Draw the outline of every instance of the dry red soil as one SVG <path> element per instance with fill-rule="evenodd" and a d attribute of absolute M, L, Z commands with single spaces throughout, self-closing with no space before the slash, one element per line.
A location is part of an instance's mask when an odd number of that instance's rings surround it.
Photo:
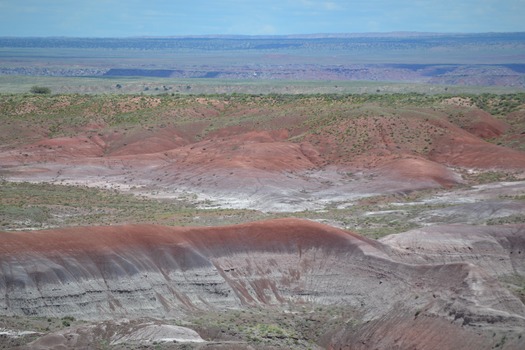
<path fill-rule="evenodd" d="M 276 114 L 280 108 L 286 111 L 286 106 L 231 105 L 226 101 L 196 98 L 194 104 L 165 114 L 156 124 L 115 128 L 101 122 L 97 116 L 85 116 L 93 120 L 82 127 L 68 127 L 67 136 L 48 137 L 36 127 L 31 135 L 18 137 L 3 145 L 0 157 L 4 176 L 11 179 L 38 181 L 62 181 L 73 183 L 128 187 L 137 186 L 170 195 L 181 189 L 215 201 L 221 205 L 237 207 L 241 206 L 266 210 L 300 210 L 309 207 L 305 204 L 294 208 L 290 203 L 298 191 L 309 193 L 313 199 L 331 200 L 324 192 L 329 188 L 341 194 L 351 192 L 366 195 L 435 187 L 449 187 L 462 181 L 457 169 L 510 171 L 521 175 L 525 167 L 525 152 L 488 142 L 496 138 L 517 138 L 520 134 L 507 123 L 461 100 L 451 100 L 440 109 L 410 107 L 399 109 L 373 106 L 360 106 L 357 112 L 344 104 L 334 107 L 333 115 L 315 117 L 315 101 L 305 100 L 308 109 L 294 105 L 295 114 Z M 183 114 L 186 121 L 177 125 L 166 123 L 172 118 Z M 112 107 L 120 113 L 128 112 L 127 104 L 121 102 Z M 265 193 L 278 204 L 265 204 Z M 154 101 L 140 108 L 154 108 L 160 102 Z M 2 132 L 12 127 L 17 130 L 22 127 L 16 121 Z M 356 174 L 350 181 L 343 176 L 348 173 Z M 137 101 L 129 101 L 130 108 L 136 105 Z M 243 203 L 235 202 L 237 196 Z"/>

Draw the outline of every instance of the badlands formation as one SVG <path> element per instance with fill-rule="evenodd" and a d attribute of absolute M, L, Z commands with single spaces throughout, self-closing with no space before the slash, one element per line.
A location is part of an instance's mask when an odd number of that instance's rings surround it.
<path fill-rule="evenodd" d="M 203 227 L 182 227 L 134 222 L 126 224 L 58 227 L 56 222 L 39 231 L 29 220 L 23 229 L 4 223 L 0 248 L 0 309 L 6 325 L 0 343 L 20 345 L 20 349 L 111 348 L 143 347 L 217 349 L 520 349 L 525 348 L 525 227 L 523 223 L 525 184 L 524 115 L 523 101 L 496 117 L 468 98 L 435 98 L 418 96 L 376 97 L 288 97 L 119 97 L 108 102 L 101 97 L 25 97 L 15 102 L 3 96 L 2 108 L 9 117 L 2 125 L 0 157 L 3 185 L 27 182 L 105 188 L 165 202 L 189 197 L 205 213 L 224 208 L 265 213 L 271 219 L 234 225 Z M 383 202 L 391 205 L 387 211 L 366 213 L 367 218 L 394 212 L 415 228 L 373 240 L 339 221 L 336 226 L 314 221 L 317 216 Z M 36 330 L 28 341 L 15 341 L 9 320 L 64 319 L 64 328 L 53 330 Z M 417 195 L 403 207 L 429 205 L 414 218 L 396 207 L 393 200 Z M 46 207 L 52 214 L 60 202 Z"/>
<path fill-rule="evenodd" d="M 57 317 L 70 316 L 90 320 L 150 317 L 180 318 L 197 310 L 215 310 L 257 307 L 284 308 L 305 305 L 335 305 L 353 310 L 356 315 L 355 321 L 333 330 L 324 345 L 330 348 L 491 348 L 505 336 L 507 346 L 518 348 L 525 344 L 522 335 L 525 324 L 525 308 L 521 300 L 497 283 L 497 277 L 525 273 L 525 227 L 519 226 L 474 231 L 462 226 L 442 226 L 387 237 L 379 242 L 365 238 L 357 234 L 304 220 L 282 219 L 234 226 L 206 228 L 176 228 L 146 225 L 71 228 L 47 231 L 3 233 L 3 245 L 1 249 L 3 313 L 7 315 Z M 64 339 L 64 346 L 73 346 L 82 341 Z"/>

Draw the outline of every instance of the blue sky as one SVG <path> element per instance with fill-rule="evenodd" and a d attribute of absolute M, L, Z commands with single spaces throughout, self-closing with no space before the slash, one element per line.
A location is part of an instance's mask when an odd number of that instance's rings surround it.
<path fill-rule="evenodd" d="M 326 33 L 353 33 L 407 31 L 430 32 L 508 32 L 525 31 L 525 0 L 329 0 L 267 0 L 263 1 L 239 0 L 84 0 L 0 0 L 0 36 L 46 36 L 101 37 L 155 36 L 223 34 L 268 35 Z"/>

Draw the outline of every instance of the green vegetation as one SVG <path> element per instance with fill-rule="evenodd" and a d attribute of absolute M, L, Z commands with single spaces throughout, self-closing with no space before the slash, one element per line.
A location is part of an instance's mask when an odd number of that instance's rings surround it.
<path fill-rule="evenodd" d="M 76 321 L 75 320 L 75 318 L 71 316 L 66 316 L 61 319 L 62 320 L 62 324 L 64 327 L 68 327 L 71 326 L 72 322 Z"/>
<path fill-rule="evenodd" d="M 479 184 L 483 184 L 495 182 L 508 181 L 517 181 L 518 179 L 515 174 L 511 172 L 497 171 L 484 171 L 486 172 L 481 172 L 470 174 L 464 174 L 464 177 L 470 181 L 468 182 Z"/>
<path fill-rule="evenodd" d="M 517 274 L 509 275 L 500 277 L 500 279 L 509 290 L 523 302 L 525 303 L 525 276 Z M 524 252 L 520 252 L 523 254 Z"/>
<path fill-rule="evenodd" d="M 41 337 L 42 333 L 46 334 L 47 333 L 54 332 L 73 326 L 85 324 L 85 321 L 81 321 L 69 316 L 63 318 L 45 317 L 17 316 L 10 316 L 0 315 L 0 330 L 8 330 L 25 331 L 29 332 L 18 337 L 3 336 L 0 341 L 0 349 L 13 349 L 31 342 Z"/>
<path fill-rule="evenodd" d="M 49 94 L 51 93 L 51 89 L 47 87 L 37 86 L 33 86 L 30 90 L 31 93 L 36 94 Z"/>
<path fill-rule="evenodd" d="M 521 214 L 515 214 L 513 215 L 507 216 L 490 219 L 487 221 L 487 225 L 495 225 L 514 224 L 525 224 L 525 214 L 519 215 Z"/>
<path fill-rule="evenodd" d="M 229 104 L 227 111 L 243 106 L 273 108 L 285 106 L 298 110 L 308 110 L 315 113 L 318 108 L 323 112 L 328 106 L 334 118 L 345 117 L 340 113 L 359 112 L 363 115 L 369 114 L 378 116 L 381 114 L 400 115 L 407 106 L 413 111 L 418 111 L 413 107 L 425 107 L 457 114 L 457 110 L 447 108 L 442 102 L 453 96 L 449 94 L 425 94 L 413 93 L 357 94 L 272 94 L 199 94 L 185 95 L 164 93 L 156 95 L 144 95 L 140 94 L 118 95 L 55 94 L 46 96 L 15 94 L 0 94 L 0 102 L 4 116 L 58 117 L 74 113 L 86 118 L 96 116 L 106 118 L 120 115 L 124 117 L 137 111 L 146 112 L 143 117 L 147 120 L 159 112 L 164 112 L 168 109 L 175 108 L 200 107 L 206 109 L 215 109 L 212 102 L 224 102 Z M 470 100 L 472 104 L 490 113 L 499 115 L 493 110 L 504 103 L 506 109 L 504 114 L 519 110 L 525 102 L 525 93 L 516 93 L 503 95 L 490 94 L 472 95 L 466 94 L 452 95 L 457 97 Z M 388 107 L 396 107 L 395 111 L 386 109 Z"/>
<path fill-rule="evenodd" d="M 245 341 L 256 347 L 272 347 L 302 349 L 318 349 L 319 345 L 315 343 L 321 339 L 323 335 L 331 333 L 338 329 L 358 327 L 360 320 L 360 314 L 349 308 L 305 304 L 286 311 L 272 308 L 253 308 L 241 310 L 228 310 L 219 312 L 209 312 L 203 313 L 190 320 L 189 326 L 194 329 L 207 340 L 214 341 L 224 339 L 232 339 Z"/>
<path fill-rule="evenodd" d="M 265 214 L 259 212 L 247 210 L 215 209 L 206 210 L 197 208 L 195 203 L 189 201 L 177 200 L 164 201 L 107 190 L 76 186 L 56 185 L 50 184 L 16 183 L 3 181 L 0 185 L 0 230 L 7 230 L 29 228 L 40 228 L 85 225 L 103 225 L 123 223 L 148 223 L 183 226 L 192 225 L 200 226 L 205 225 L 219 225 L 232 224 L 265 218 Z"/>
<path fill-rule="evenodd" d="M 482 94 L 469 95 L 475 105 L 484 110 L 494 115 L 504 115 L 512 112 L 522 108 L 525 103 L 525 94 L 521 93 L 513 94 L 504 94 L 484 93 Z"/>

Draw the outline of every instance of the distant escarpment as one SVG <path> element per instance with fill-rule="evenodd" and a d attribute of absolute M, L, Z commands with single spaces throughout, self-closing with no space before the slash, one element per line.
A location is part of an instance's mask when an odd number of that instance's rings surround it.
<path fill-rule="evenodd" d="M 219 80 L 223 79 L 299 81 L 304 80 L 408 82 L 470 86 L 503 86 L 519 89 L 525 87 L 524 42 L 525 33 L 473 33 L 469 34 L 409 33 L 364 33 L 358 34 L 323 34 L 292 36 L 227 36 L 119 38 L 28 38 L 0 37 L 0 49 L 4 50 L 0 75 L 91 76 L 106 76 L 113 77 L 136 76 L 162 78 L 202 78 Z"/>

